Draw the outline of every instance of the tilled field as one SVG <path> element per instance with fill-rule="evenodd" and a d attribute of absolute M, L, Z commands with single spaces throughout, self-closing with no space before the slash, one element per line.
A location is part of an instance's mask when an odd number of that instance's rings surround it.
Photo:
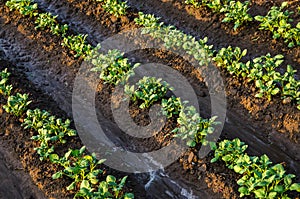
<path fill-rule="evenodd" d="M 126 3 L 130 6 L 126 15 L 117 17 L 105 11 L 102 7 L 104 3 L 92 1 L 62 0 L 37 0 L 38 13 L 48 12 L 54 15 L 58 15 L 57 20 L 60 24 L 68 24 L 69 28 L 66 35 L 88 34 L 87 42 L 93 46 L 122 31 L 127 31 L 140 27 L 134 21 L 139 11 L 155 15 L 168 25 L 173 25 L 178 29 L 199 39 L 208 37 L 208 43 L 215 50 L 230 46 L 236 46 L 247 50 L 247 55 L 242 58 L 244 62 L 269 53 L 273 56 L 280 54 L 284 55 L 284 62 L 276 70 L 282 73 L 286 70 L 286 65 L 290 63 L 297 71 L 294 78 L 299 79 L 300 65 L 300 46 L 288 48 L 282 40 L 274 40 L 269 32 L 258 30 L 257 22 L 252 22 L 233 32 L 232 24 L 222 23 L 222 15 L 213 13 L 209 8 L 195 8 L 190 5 L 185 5 L 183 1 L 162 1 L 158 0 L 146 1 L 130 0 Z M 58 35 L 53 35 L 49 29 L 41 30 L 35 28 L 35 17 L 22 16 L 18 11 L 12 11 L 5 5 L 7 1 L 0 1 L 0 70 L 7 68 L 11 74 L 9 82 L 15 88 L 12 93 L 28 93 L 32 102 L 28 107 L 43 109 L 60 118 L 72 120 L 72 95 L 75 78 L 84 60 L 84 56 L 74 57 L 75 52 L 61 45 L 63 38 Z M 254 83 L 247 82 L 244 78 L 236 77 L 223 68 L 219 68 L 225 86 L 227 114 L 219 141 L 238 138 L 248 145 L 247 154 L 258 156 L 266 154 L 274 164 L 281 163 L 288 172 L 296 175 L 293 181 L 300 182 L 300 131 L 299 127 L 300 111 L 296 108 L 295 101 L 286 102 L 279 96 L 273 96 L 271 100 L 255 97 L 258 91 Z M 100 166 L 106 175 L 111 174 L 119 178 L 128 175 L 124 191 L 133 193 L 136 198 L 240 198 L 239 187 L 236 182 L 242 176 L 227 168 L 224 162 L 211 163 L 215 153 L 211 152 L 204 158 L 198 158 L 199 146 L 189 149 L 175 162 L 163 170 L 146 174 L 130 174 L 112 169 L 106 166 Z M 0 175 L 3 179 L 9 178 L 6 188 L 0 190 L 0 198 L 73 198 L 76 192 L 65 189 L 72 181 L 68 178 L 53 180 L 51 176 L 61 168 L 49 161 L 40 161 L 39 156 L 34 149 L 39 143 L 30 139 L 35 133 L 31 130 L 24 130 L 21 126 L 25 117 L 18 118 L 7 113 L 2 106 L 6 104 L 6 98 L 1 95 L 1 145 L 5 159 L 0 156 L 3 166 Z M 211 111 L 210 93 L 200 72 L 180 56 L 165 49 L 153 49 L 134 50 L 125 54 L 131 63 L 160 63 L 178 71 L 185 77 L 196 93 L 201 117 L 209 119 Z M 175 116 L 169 120 L 159 134 L 143 140 L 124 135 L 121 140 L 139 152 L 156 150 L 169 144 L 173 137 L 167 133 L 178 126 Z M 96 102 L 96 109 L 101 115 L 98 119 L 109 126 L 112 138 L 120 132 L 111 111 L 111 100 L 114 86 L 101 80 L 97 87 Z M 151 123 L 148 113 L 149 109 L 141 110 L 136 102 L 130 105 L 130 115 L 138 125 L 145 126 Z M 265 15 L 273 5 L 280 5 L 281 1 L 265 2 L 253 1 L 249 11 L 250 15 Z M 70 148 L 80 148 L 83 144 L 79 136 L 68 138 L 67 145 L 59 145 L 56 150 L 58 154 L 63 154 Z M 295 25 L 300 19 L 297 9 L 300 5 L 299 1 L 291 1 L 288 8 L 294 11 L 292 17 Z M 288 193 L 293 198 L 300 198 L 296 191 Z M 24 179 L 31 181 L 24 186 Z M 253 194 L 242 198 L 254 198 Z M 76 128 L 72 122 L 71 127 Z"/>

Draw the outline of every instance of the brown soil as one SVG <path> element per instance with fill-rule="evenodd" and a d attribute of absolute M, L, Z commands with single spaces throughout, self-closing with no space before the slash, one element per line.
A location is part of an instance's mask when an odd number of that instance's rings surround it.
<path fill-rule="evenodd" d="M 253 23 L 236 33 L 231 31 L 231 25 L 220 24 L 220 16 L 216 15 L 205 9 L 200 11 L 188 6 L 183 5 L 181 1 L 165 1 L 153 0 L 146 3 L 133 0 L 128 1 L 132 8 L 127 16 L 118 19 L 104 12 L 99 4 L 92 1 L 81 2 L 76 0 L 58 1 L 45 1 L 39 0 L 40 7 L 44 10 L 54 12 L 59 15 L 59 20 L 70 25 L 71 29 L 70 33 L 80 33 L 89 34 L 89 42 L 94 45 L 117 32 L 130 29 L 136 27 L 132 19 L 137 15 L 137 9 L 158 15 L 167 23 L 173 24 L 184 31 L 199 38 L 207 36 L 216 49 L 230 45 L 248 49 L 248 59 L 265 54 L 269 51 L 272 55 L 280 53 L 286 56 L 285 64 L 291 64 L 300 71 L 299 64 L 300 47 L 288 50 L 283 42 L 271 40 L 269 35 L 257 30 L 257 24 Z M 13 65 L 5 61 L 0 62 L 1 69 L 5 67 L 12 68 L 12 84 L 22 92 L 29 92 L 34 102 L 30 106 L 48 110 L 63 118 L 72 117 L 71 106 L 71 96 L 73 80 L 83 59 L 73 59 L 73 53 L 60 46 L 61 38 L 53 36 L 47 31 L 35 31 L 33 21 L 20 16 L 17 12 L 11 12 L 4 6 L 4 2 L 0 2 L 0 38 L 8 43 L 0 48 L 0 53 L 3 49 L 5 55 L 0 56 L 10 60 Z M 283 105 L 280 99 L 276 98 L 270 102 L 254 98 L 256 91 L 252 84 L 247 84 L 241 79 L 235 79 L 223 70 L 222 75 L 226 84 L 228 120 L 225 125 L 221 138 L 232 138 L 239 137 L 249 145 L 249 153 L 255 155 L 268 154 L 274 162 L 285 161 L 289 172 L 300 173 L 299 162 L 300 158 L 299 131 L 300 111 L 296 110 L 293 103 Z M 58 168 L 49 164 L 40 162 L 33 149 L 36 144 L 30 140 L 31 132 L 22 130 L 18 120 L 2 111 L 1 120 L 1 141 L 7 147 L 8 151 L 13 151 L 19 156 L 25 171 L 29 173 L 33 181 L 47 197 L 62 198 L 70 198 L 73 194 L 66 192 L 65 187 L 68 183 L 68 179 L 58 182 L 51 180 L 51 176 Z M 166 168 L 166 172 L 174 178 L 190 185 L 193 190 L 201 189 L 212 198 L 238 198 L 237 186 L 235 182 L 239 176 L 226 168 L 222 163 L 210 164 L 211 153 L 207 158 L 200 160 L 197 156 L 197 151 L 190 150 L 177 162 Z M 165 64 L 176 69 L 185 75 L 197 93 L 201 107 L 209 107 L 209 97 L 207 89 L 202 79 L 197 72 L 181 58 L 173 54 L 162 50 L 149 49 L 131 53 L 127 55 L 140 63 L 151 62 Z M 113 121 L 110 108 L 110 94 L 114 88 L 100 83 L 97 101 L 99 110 L 109 119 Z M 141 151 L 148 151 L 159 148 L 167 144 L 170 138 L 165 138 L 163 133 L 146 140 L 127 139 L 139 147 Z M 147 112 L 139 110 L 136 104 L 132 104 L 131 113 L 136 122 L 143 126 L 149 123 Z M 149 198 L 143 187 L 136 182 L 135 176 L 130 176 L 128 187 L 133 190 L 137 198 Z M 264 3 L 260 4 L 257 0 L 250 14 L 264 14 L 274 3 Z M 81 143 L 78 137 L 69 142 L 68 146 L 60 148 L 80 147 Z M 174 128 L 174 122 L 170 121 L 163 131 L 165 133 Z M 201 113 L 203 117 L 209 117 L 209 108 L 205 108 Z M 166 189 L 162 186 L 155 194 L 159 196 Z M 110 172 L 119 176 L 127 175 L 105 168 Z M 33 191 L 32 198 L 41 198 L 36 196 L 40 191 Z M 15 192 L 20 193 L 17 188 Z"/>

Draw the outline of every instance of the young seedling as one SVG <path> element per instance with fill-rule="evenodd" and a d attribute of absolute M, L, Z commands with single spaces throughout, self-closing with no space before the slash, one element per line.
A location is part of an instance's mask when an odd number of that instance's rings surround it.
<path fill-rule="evenodd" d="M 101 48 L 99 46 L 92 50 L 91 55 L 87 57 L 87 60 L 94 66 L 91 70 L 91 71 L 98 72 L 101 74 L 99 76 L 101 80 L 102 80 L 106 83 L 108 83 L 116 85 L 120 83 L 120 84 L 124 84 L 133 74 L 134 76 L 134 69 L 138 67 L 141 64 L 137 63 L 133 65 L 129 63 L 127 58 L 124 58 L 124 53 L 122 53 L 118 50 L 114 49 L 115 50 L 109 50 L 107 54 L 102 54 L 97 51 Z"/>
<path fill-rule="evenodd" d="M 38 7 L 36 3 L 35 3 L 31 0 L 8 0 L 5 5 L 9 7 L 11 11 L 12 10 L 17 10 L 23 15 L 31 17 L 39 15 L 38 14 L 37 9 Z"/>
<path fill-rule="evenodd" d="M 7 104 L 3 106 L 6 112 L 14 115 L 18 117 L 20 117 L 27 108 L 27 107 L 31 102 L 32 101 L 28 101 L 28 94 L 22 94 L 18 93 L 14 96 L 9 96 L 7 102 Z"/>
<path fill-rule="evenodd" d="M 161 80 L 160 78 L 158 79 L 154 77 L 144 77 L 135 85 L 137 86 L 136 90 L 134 86 L 128 87 L 130 86 L 126 86 L 125 91 L 127 94 L 134 102 L 138 100 L 142 100 L 142 104 L 140 106 L 141 109 L 148 108 L 155 102 L 161 100 L 166 94 L 168 90 L 172 90 L 174 88 L 171 88 L 167 82 Z"/>
<path fill-rule="evenodd" d="M 190 106 L 183 106 L 177 120 L 179 127 L 173 130 L 172 132 L 175 133 L 174 137 L 179 137 L 183 140 L 187 140 L 187 145 L 190 147 L 194 147 L 198 144 L 208 145 L 208 141 L 206 139 L 206 135 L 214 133 L 214 127 L 212 126 L 220 123 L 216 122 L 215 123 L 216 117 L 213 117 L 209 119 L 204 119 L 200 117 L 195 108 L 196 107 Z"/>
<path fill-rule="evenodd" d="M 75 36 L 74 35 L 66 37 L 64 37 L 63 41 L 62 46 L 64 46 L 77 53 L 73 56 L 77 58 L 81 56 L 85 57 L 91 54 L 92 47 L 91 45 L 86 43 L 86 41 L 87 35 L 84 35 L 80 34 Z"/>
<path fill-rule="evenodd" d="M 10 96 L 12 88 L 13 88 L 12 85 L 7 85 L 8 77 L 9 79 L 10 74 L 7 70 L 7 68 L 5 69 L 4 70 L 0 72 L 0 94 L 4 95 L 5 96 Z"/>
<path fill-rule="evenodd" d="M 119 17 L 125 15 L 126 15 L 128 7 L 127 3 L 119 0 L 95 0 L 98 2 L 104 2 L 102 6 L 105 11 L 110 13 L 117 17 Z"/>

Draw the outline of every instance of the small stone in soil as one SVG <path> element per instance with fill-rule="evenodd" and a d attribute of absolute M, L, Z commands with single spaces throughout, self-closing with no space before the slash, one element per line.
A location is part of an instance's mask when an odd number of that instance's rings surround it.
<path fill-rule="evenodd" d="M 194 157 L 194 153 L 192 151 L 189 155 L 188 160 L 189 163 L 191 163 Z"/>

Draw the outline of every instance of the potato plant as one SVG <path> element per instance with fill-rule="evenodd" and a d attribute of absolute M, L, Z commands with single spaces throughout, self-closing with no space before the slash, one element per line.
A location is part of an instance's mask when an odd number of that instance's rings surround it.
<path fill-rule="evenodd" d="M 67 119 L 64 123 L 60 118 L 56 118 L 46 111 L 38 109 L 32 110 L 29 109 L 26 113 L 27 117 L 24 119 L 24 123 L 22 125 L 26 129 L 31 129 L 36 130 L 38 134 L 31 137 L 32 140 L 39 141 L 39 146 L 35 148 L 40 157 L 40 160 L 46 160 L 50 154 L 54 152 L 54 143 L 59 143 L 63 144 L 66 143 L 65 136 L 73 136 L 77 135 L 76 131 L 69 127 L 71 122 Z"/>
<path fill-rule="evenodd" d="M 26 111 L 28 106 L 28 105 L 32 102 L 28 100 L 28 94 L 23 94 L 17 93 L 16 95 L 12 95 L 8 97 L 7 104 L 3 106 L 4 110 L 8 113 L 12 114 L 18 117 L 19 117 Z"/>
<path fill-rule="evenodd" d="M 273 35 L 273 38 L 276 39 L 283 38 L 286 43 L 288 43 L 288 47 L 293 47 L 297 45 L 299 46 L 300 44 L 300 22 L 293 28 L 291 24 L 290 24 L 293 20 L 289 18 L 292 13 L 284 9 L 286 8 L 288 4 L 287 2 L 283 2 L 281 6 L 280 7 L 274 6 L 271 9 L 266 16 L 256 16 L 255 19 L 256 20 L 260 22 L 259 27 L 260 28 L 258 29 L 271 31 Z"/>
<path fill-rule="evenodd" d="M 228 5 L 223 6 L 220 11 L 221 13 L 225 13 L 225 18 L 221 21 L 224 22 L 234 22 L 234 27 L 233 29 L 235 30 L 246 23 L 251 21 L 254 19 L 247 13 L 249 9 L 248 7 L 249 3 L 248 1 L 243 2 L 237 1 L 230 1 Z"/>
<path fill-rule="evenodd" d="M 162 112 L 167 118 L 171 118 L 175 116 L 175 115 L 179 115 L 180 111 L 181 112 L 183 105 L 180 99 L 173 96 L 169 97 L 171 98 L 166 99 L 162 99 L 161 105 L 162 107 Z"/>
<path fill-rule="evenodd" d="M 247 50 L 245 49 L 242 51 L 240 48 L 236 47 L 234 48 L 230 46 L 226 48 L 222 48 L 221 51 L 220 49 L 213 59 L 219 67 L 225 68 L 230 74 L 234 75 L 241 76 L 245 77 L 249 72 L 249 66 L 241 62 L 241 59 L 247 54 Z"/>
<path fill-rule="evenodd" d="M 133 102 L 137 102 L 136 101 L 141 99 L 142 103 L 139 107 L 142 109 L 149 108 L 153 103 L 162 99 L 166 94 L 168 90 L 173 90 L 173 88 L 171 88 L 167 82 L 161 80 L 160 78 L 158 79 L 154 77 L 143 77 L 143 79 L 139 80 L 136 84 L 137 87 L 135 89 L 135 85 L 131 86 L 126 85 L 125 88 L 125 92 L 130 98 Z"/>
<path fill-rule="evenodd" d="M 75 57 L 77 58 L 81 56 L 86 57 L 86 56 L 91 54 L 92 46 L 86 42 L 87 35 L 78 34 L 80 35 L 75 35 L 64 37 L 63 41 L 62 46 L 64 46 L 75 52 L 74 58 Z"/>
<path fill-rule="evenodd" d="M 79 149 L 70 149 L 64 156 L 60 158 L 57 154 L 51 154 L 50 157 L 51 162 L 55 163 L 60 165 L 63 169 L 53 174 L 52 179 L 58 179 L 64 176 L 70 177 L 73 181 L 67 188 L 67 190 L 72 190 L 76 189 L 78 190 L 75 195 L 74 198 L 111 198 L 134 198 L 134 195 L 130 193 L 124 193 L 123 190 L 127 177 L 123 177 L 119 183 L 115 177 L 111 175 L 106 176 L 106 181 L 99 181 L 100 177 L 104 171 L 97 167 L 102 164 L 106 159 L 97 160 L 96 156 L 94 153 L 90 155 L 85 154 L 86 147 L 84 146 Z"/>
<path fill-rule="evenodd" d="M 186 0 L 185 3 L 193 5 L 196 9 L 202 6 L 205 6 L 213 10 L 213 12 L 218 13 L 225 13 L 225 18 L 221 21 L 224 22 L 234 22 L 234 30 L 248 22 L 253 20 L 253 18 L 247 13 L 249 9 L 249 2 L 247 1 L 242 2 L 238 1 L 228 0 L 204 0 L 200 1 L 194 0 Z"/>
<path fill-rule="evenodd" d="M 201 65 L 207 64 L 210 58 L 213 54 L 212 45 L 207 45 L 207 38 L 202 39 L 198 40 L 194 37 L 186 34 L 181 31 L 177 30 L 174 26 L 166 26 L 163 22 L 159 23 L 159 18 L 157 18 L 153 15 L 148 14 L 144 14 L 141 12 L 139 12 L 139 17 L 134 19 L 136 24 L 144 27 L 142 31 L 143 34 L 150 34 L 152 37 L 160 39 L 163 41 L 166 48 L 172 48 L 176 49 L 179 47 L 183 49 L 190 55 L 194 57 L 199 63 Z"/>
<path fill-rule="evenodd" d="M 73 190 L 77 187 L 83 188 L 82 187 L 91 189 L 91 186 L 97 184 L 99 180 L 98 179 L 99 175 L 103 173 L 102 169 L 97 169 L 96 166 L 103 163 L 105 159 L 97 160 L 95 154 L 89 155 L 84 154 L 86 148 L 84 146 L 80 149 L 71 149 L 61 158 L 56 154 L 52 154 L 50 157 L 51 162 L 58 164 L 65 169 L 59 171 L 52 176 L 53 179 L 57 179 L 62 177 L 64 175 L 74 180 L 67 188 L 67 190 Z"/>
<path fill-rule="evenodd" d="M 50 13 L 42 13 L 38 15 L 35 21 L 36 27 L 34 28 L 43 30 L 48 29 L 50 29 L 53 34 L 56 35 L 60 35 L 63 37 L 65 37 L 66 34 L 68 29 L 68 25 L 66 24 L 62 25 L 58 24 L 56 20 L 57 16 L 52 16 L 52 14 Z"/>
<path fill-rule="evenodd" d="M 128 7 L 127 3 L 120 0 L 95 0 L 98 2 L 103 2 L 103 4 L 102 6 L 105 11 L 109 13 L 115 15 L 113 16 L 119 17 L 123 15 L 126 15 L 127 12 L 126 11 Z"/>
<path fill-rule="evenodd" d="M 282 165 L 280 164 L 273 165 L 269 158 L 265 155 L 258 157 L 254 156 L 250 156 L 244 151 L 247 149 L 247 145 L 243 142 L 242 142 L 237 138 L 233 140 L 224 140 L 219 143 L 218 146 L 213 148 L 214 152 L 214 157 L 210 162 L 215 162 L 221 159 L 223 161 L 224 161 L 227 167 L 242 175 L 242 177 L 236 182 L 239 186 L 240 197 L 247 196 L 254 194 L 255 198 L 282 198 L 289 199 L 287 192 L 290 191 L 295 191 L 300 192 L 300 183 L 293 183 L 292 180 L 296 176 L 292 174 L 286 174 L 286 172 Z"/>
<path fill-rule="evenodd" d="M 9 7 L 11 11 L 12 10 L 17 10 L 23 15 L 31 17 L 36 16 L 38 15 L 37 8 L 37 4 L 32 0 L 8 0 L 5 5 Z"/>
<path fill-rule="evenodd" d="M 100 48 L 99 44 L 97 47 L 92 50 L 90 55 L 86 59 L 94 66 L 91 70 L 95 72 L 99 72 L 99 78 L 105 82 L 106 83 L 108 83 L 116 85 L 120 83 L 123 84 L 133 75 L 134 75 L 134 69 L 138 67 L 140 65 L 137 63 L 133 65 L 129 63 L 128 59 L 124 57 L 124 53 L 122 53 L 118 50 L 114 49 L 115 50 L 109 50 L 107 54 L 102 54 L 98 52 Z"/>
<path fill-rule="evenodd" d="M 5 69 L 4 70 L 0 72 L 0 94 L 4 95 L 5 96 L 10 96 L 12 88 L 12 85 L 7 85 L 7 80 L 8 82 L 10 74 L 7 70 L 7 68 Z"/>
<path fill-rule="evenodd" d="M 200 117 L 199 113 L 197 113 L 196 108 L 192 106 L 183 106 L 182 110 L 180 111 L 179 116 L 177 120 L 179 127 L 173 130 L 172 132 L 177 133 L 173 136 L 175 137 L 179 137 L 184 140 L 187 140 L 186 144 L 190 147 L 194 147 L 198 144 L 208 145 L 208 141 L 206 140 L 206 136 L 213 133 L 214 129 L 213 125 L 216 125 L 220 123 L 216 122 L 215 123 L 216 117 L 213 117 L 209 119 L 204 119 Z"/>

